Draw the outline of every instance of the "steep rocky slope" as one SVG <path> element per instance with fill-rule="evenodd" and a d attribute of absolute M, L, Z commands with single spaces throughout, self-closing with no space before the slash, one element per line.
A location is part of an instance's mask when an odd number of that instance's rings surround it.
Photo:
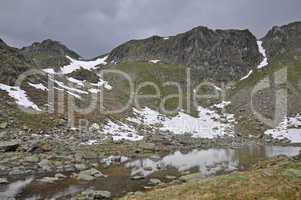
<path fill-rule="evenodd" d="M 32 60 L 28 59 L 21 54 L 19 53 L 18 49 L 8 46 L 4 41 L 0 39 L 0 82 L 8 84 L 13 84 L 16 79 L 18 75 L 27 70 L 35 67 L 35 65 L 32 61 Z"/>
<path fill-rule="evenodd" d="M 132 40 L 114 49 L 110 54 L 109 61 L 120 62 L 126 61 L 130 62 L 156 60 L 164 63 L 184 65 L 191 67 L 196 72 L 199 79 L 210 78 L 214 80 L 222 81 L 237 80 L 250 71 L 261 59 L 261 55 L 259 54 L 255 36 L 247 30 L 212 30 L 205 27 L 197 27 L 189 31 L 172 37 L 164 38 L 156 36 L 143 40 Z"/>
<path fill-rule="evenodd" d="M 280 26 L 276 26 L 271 29 L 263 39 L 264 45 L 268 51 L 267 51 L 269 59 L 276 59 L 278 55 L 279 56 L 285 56 L 283 55 L 290 56 L 292 60 L 293 59 L 299 59 L 301 55 L 301 45 L 300 47 L 301 41 L 301 22 L 295 22 L 284 26 L 278 27 Z"/>
<path fill-rule="evenodd" d="M 238 132 L 244 135 L 253 134 L 260 136 L 263 136 L 264 131 L 269 128 L 276 126 L 278 124 L 268 123 L 263 123 L 262 118 L 269 121 L 275 119 L 276 116 L 282 116 L 281 118 L 275 121 L 284 120 L 284 116 L 294 117 L 301 112 L 300 96 L 301 70 L 301 44 L 300 40 L 301 30 L 301 22 L 295 22 L 293 23 L 279 27 L 273 27 L 262 40 L 268 59 L 268 65 L 264 68 L 255 70 L 248 78 L 237 83 L 235 88 L 229 94 L 231 102 L 232 102 L 231 111 L 235 113 L 238 120 Z M 255 110 L 257 112 L 257 116 L 253 114 Z M 259 88 L 261 90 L 253 92 Z M 279 115 L 282 111 L 283 113 Z"/>

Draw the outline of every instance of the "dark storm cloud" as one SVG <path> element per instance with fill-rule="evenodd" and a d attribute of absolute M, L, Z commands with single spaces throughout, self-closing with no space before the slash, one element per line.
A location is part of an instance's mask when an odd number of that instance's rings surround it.
<path fill-rule="evenodd" d="M 10 45 L 19 46 L 29 45 L 35 41 L 39 41 L 49 38 L 61 41 L 69 47 L 80 53 L 82 56 L 91 57 L 99 55 L 107 52 L 117 45 L 130 39 L 147 37 L 155 34 L 164 36 L 171 35 L 188 30 L 195 26 L 204 25 L 213 28 L 231 28 L 250 29 L 256 36 L 261 37 L 274 25 L 283 24 L 301 19 L 301 0 L 295 0 L 185 0 L 75 0 L 7 0 L 0 3 L 0 37 L 7 41 Z"/>

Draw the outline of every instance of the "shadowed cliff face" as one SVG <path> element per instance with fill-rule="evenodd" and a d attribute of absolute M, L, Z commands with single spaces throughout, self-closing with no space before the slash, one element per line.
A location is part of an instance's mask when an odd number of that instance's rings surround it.
<path fill-rule="evenodd" d="M 254 68 L 261 58 L 256 42 L 256 38 L 247 30 L 211 30 L 205 27 L 197 27 L 189 31 L 172 37 L 164 38 L 156 36 L 143 40 L 132 40 L 114 49 L 110 54 L 109 61 L 123 62 L 124 61 L 140 61 L 159 60 L 165 63 L 179 64 L 191 67 L 197 72 L 200 78 L 211 78 L 215 80 L 234 80 L 246 74 L 250 69 Z"/>

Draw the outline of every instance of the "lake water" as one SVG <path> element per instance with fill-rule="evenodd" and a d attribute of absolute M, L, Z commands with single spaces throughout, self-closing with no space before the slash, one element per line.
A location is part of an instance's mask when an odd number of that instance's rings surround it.
<path fill-rule="evenodd" d="M 279 155 L 294 156 L 299 154 L 301 147 L 288 146 L 286 147 L 276 146 L 247 145 L 235 149 L 215 148 L 204 150 L 194 150 L 190 152 L 175 152 L 169 155 L 163 156 L 152 156 L 148 158 L 134 160 L 122 157 L 121 164 L 115 164 L 110 160 L 115 158 L 113 157 L 106 159 L 106 163 L 111 165 L 108 167 L 104 167 L 100 169 L 104 174 L 108 175 L 108 178 L 99 178 L 90 182 L 81 182 L 71 178 L 67 178 L 63 181 L 59 181 L 53 184 L 48 184 L 39 182 L 34 177 L 28 177 L 10 184 L 0 187 L 0 200 L 14 196 L 18 199 L 38 200 L 36 199 L 65 199 L 72 194 L 77 193 L 89 188 L 97 190 L 103 190 L 110 191 L 115 196 L 122 196 L 129 192 L 142 191 L 149 185 L 149 178 L 158 178 L 163 182 L 168 182 L 166 175 L 178 177 L 185 174 L 200 172 L 205 176 L 210 176 L 223 174 L 238 170 L 246 170 L 252 165 L 261 160 L 265 160 Z M 131 180 L 132 176 L 143 176 L 144 178 L 137 180 Z"/>

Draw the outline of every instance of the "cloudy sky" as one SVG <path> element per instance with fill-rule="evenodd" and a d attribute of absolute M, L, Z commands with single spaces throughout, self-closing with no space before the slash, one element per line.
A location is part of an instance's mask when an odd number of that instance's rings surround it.
<path fill-rule="evenodd" d="M 280 25 L 297 20 L 301 21 L 301 0 L 295 0 L 180 0 L 6 0 L 2 0 L 0 8 L 0 38 L 4 39 L 10 45 L 19 47 L 29 45 L 35 41 L 40 41 L 49 38 L 60 41 L 65 44 L 70 48 L 76 51 L 84 57 L 93 57 L 107 52 L 119 44 L 131 39 L 144 38 L 153 35 L 160 35 L 164 36 L 173 35 L 180 32 L 184 32 L 196 26 L 203 25 L 215 29 L 219 28 L 224 29 L 230 28 L 249 29 L 258 37 L 262 37 L 273 25 Z"/>

